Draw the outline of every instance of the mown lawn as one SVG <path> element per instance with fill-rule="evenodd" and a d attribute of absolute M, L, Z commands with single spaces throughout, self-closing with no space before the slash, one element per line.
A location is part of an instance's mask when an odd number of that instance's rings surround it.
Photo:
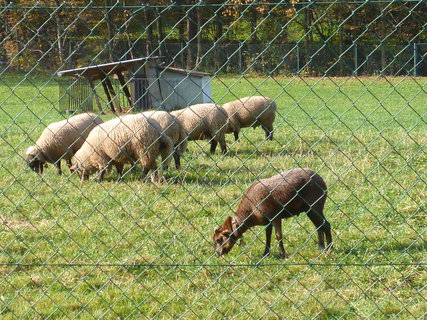
<path fill-rule="evenodd" d="M 173 168 L 166 172 L 167 183 L 156 185 L 137 181 L 138 170 L 129 172 L 121 184 L 114 169 L 101 185 L 92 180 L 82 183 L 66 169 L 60 178 L 52 166 L 39 177 L 25 166 L 25 151 L 38 137 L 45 125 L 65 117 L 58 112 L 58 88 L 56 80 L 47 76 L 28 78 L 17 75 L 3 75 L 0 81 L 0 314 L 2 319 L 69 318 L 88 319 L 102 317 L 106 319 L 177 318 L 261 318 L 421 319 L 427 311 L 425 284 L 427 280 L 426 264 L 426 209 L 427 187 L 426 119 L 427 109 L 426 78 L 275 78 L 218 76 L 212 83 L 213 100 L 220 104 L 245 96 L 261 94 L 275 99 L 279 108 L 275 125 L 274 141 L 265 141 L 262 129 L 245 129 L 237 143 L 228 135 L 229 154 L 209 155 L 207 141 L 191 142 L 180 172 Z M 315 228 L 304 214 L 284 221 L 284 243 L 290 258 L 283 260 L 279 258 L 275 240 L 272 255 L 262 260 L 265 232 L 260 226 L 245 233 L 245 244 L 238 246 L 223 259 L 213 255 L 212 232 L 236 207 L 243 193 L 256 179 L 270 176 L 294 167 L 309 167 L 322 175 L 329 187 L 325 213 L 333 228 L 334 250 L 326 256 L 317 250 Z"/>

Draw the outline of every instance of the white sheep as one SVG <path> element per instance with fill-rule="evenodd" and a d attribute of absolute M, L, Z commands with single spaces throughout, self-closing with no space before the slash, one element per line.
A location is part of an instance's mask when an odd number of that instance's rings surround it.
<path fill-rule="evenodd" d="M 206 103 L 202 104 L 198 104 L 190 106 L 186 108 L 174 111 L 171 113 L 180 120 L 185 130 L 188 134 L 188 141 L 201 140 L 211 140 L 211 145 L 210 152 L 214 153 L 217 145 L 219 142 L 223 155 L 227 151 L 225 138 L 225 134 L 227 127 L 227 114 L 221 106 L 211 103 Z"/>
<path fill-rule="evenodd" d="M 44 130 L 34 146 L 30 146 L 26 152 L 28 166 L 37 173 L 42 174 L 46 162 L 53 163 L 57 168 L 58 174 L 62 174 L 61 165 L 61 159 L 66 160 L 69 168 L 71 165 L 71 160 L 74 154 L 78 151 L 93 128 L 102 123 L 102 119 L 96 115 L 91 113 L 83 113 L 58 122 L 51 123 Z"/>
<path fill-rule="evenodd" d="M 261 96 L 253 96 L 249 97 L 245 97 L 225 104 L 222 106 L 227 113 L 229 121 L 226 133 L 234 132 L 234 137 L 237 142 L 241 128 L 250 127 L 256 128 L 257 126 L 261 125 L 265 133 L 267 139 L 272 140 L 273 138 L 273 123 L 275 119 L 276 108 L 277 108 L 276 104 L 272 99 Z"/>
<path fill-rule="evenodd" d="M 157 121 L 160 126 L 165 134 L 170 137 L 174 145 L 174 159 L 177 170 L 180 168 L 180 155 L 186 151 L 188 143 L 188 136 L 181 123 L 177 118 L 177 117 L 165 111 L 156 110 L 158 111 L 149 111 L 142 113 L 149 118 Z"/>
<path fill-rule="evenodd" d="M 77 170 L 79 177 L 83 180 L 87 179 L 91 173 L 99 172 L 98 182 L 101 182 L 105 172 L 111 165 L 115 165 L 119 174 L 119 178 L 121 181 L 124 164 L 134 164 L 139 161 L 143 168 L 143 172 L 140 179 L 144 180 L 150 170 L 156 171 L 152 177 L 152 182 L 157 182 L 159 178 L 157 171 L 156 158 L 161 154 L 163 161 L 163 169 L 168 167 L 173 150 L 173 144 L 170 138 L 165 134 L 161 134 L 162 130 L 158 123 L 154 120 L 148 119 L 145 115 L 141 114 L 130 114 L 105 122 L 97 127 L 90 133 L 82 147 L 75 155 L 75 162 L 71 168 L 72 171 Z"/>

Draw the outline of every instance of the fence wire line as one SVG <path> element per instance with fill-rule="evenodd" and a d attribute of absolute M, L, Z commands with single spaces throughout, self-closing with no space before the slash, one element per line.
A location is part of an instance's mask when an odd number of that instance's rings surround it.
<path fill-rule="evenodd" d="M 0 263 L 0 266 L 17 267 L 120 267 L 124 268 L 131 267 L 138 267 L 161 268 L 165 267 L 180 268 L 192 267 L 201 268 L 219 267 L 222 268 L 227 267 L 231 268 L 242 267 L 252 267 L 256 268 L 281 266 L 286 267 L 286 266 L 329 267 L 364 267 L 387 266 L 395 267 L 398 266 L 415 266 L 420 267 L 427 266 L 427 262 L 399 263 L 322 263 L 313 263 L 309 262 L 305 263 L 293 263 L 285 262 L 283 263 L 264 263 L 242 264 L 153 264 L 149 263 L 129 264 L 112 264 L 96 263 L 92 264 L 78 263 L 61 264 L 37 263 L 30 264 L 22 263 Z"/>

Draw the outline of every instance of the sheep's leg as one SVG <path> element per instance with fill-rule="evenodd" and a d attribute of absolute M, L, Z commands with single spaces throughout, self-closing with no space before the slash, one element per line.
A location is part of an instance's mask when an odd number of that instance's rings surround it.
<path fill-rule="evenodd" d="M 265 132 L 265 136 L 267 140 L 273 140 L 273 126 L 270 124 L 266 124 L 268 125 L 262 125 L 262 127 Z"/>
<path fill-rule="evenodd" d="M 238 131 L 234 131 L 235 142 L 236 141 L 238 141 L 239 137 L 239 132 Z"/>
<path fill-rule="evenodd" d="M 98 183 L 101 183 L 103 179 L 105 173 L 107 169 L 106 167 L 105 167 L 101 169 L 97 180 Z"/>
<path fill-rule="evenodd" d="M 43 174 L 44 170 L 44 165 L 43 163 L 39 161 L 38 164 L 37 173 L 41 175 Z"/>
<path fill-rule="evenodd" d="M 216 147 L 218 143 L 215 139 L 217 138 L 215 138 L 211 140 L 211 142 L 210 153 L 213 154 L 215 153 Z"/>
<path fill-rule="evenodd" d="M 323 229 L 326 236 L 326 239 L 327 245 L 325 249 L 328 251 L 330 251 L 332 248 L 332 241 L 331 228 L 329 223 L 325 218 L 325 221 Z"/>
<path fill-rule="evenodd" d="M 282 222 L 280 218 L 277 218 L 273 223 L 274 225 L 276 238 L 279 244 L 280 254 L 280 255 L 282 258 L 286 258 L 287 256 L 286 252 L 285 251 L 283 243 L 282 226 Z"/>
<path fill-rule="evenodd" d="M 151 178 L 151 183 L 155 184 L 159 182 L 159 175 L 158 170 L 156 170 L 152 173 Z"/>
<path fill-rule="evenodd" d="M 71 168 L 72 164 L 72 163 L 71 159 L 67 159 L 66 161 L 68 168 Z"/>
<path fill-rule="evenodd" d="M 318 213 L 313 207 L 311 210 L 307 212 L 307 214 L 309 218 L 315 226 L 317 230 L 318 236 L 318 246 L 320 250 L 325 250 L 324 236 L 326 235 L 326 239 L 327 245 L 326 249 L 329 250 L 332 248 L 332 241 L 331 230 L 329 222 L 325 219 L 321 210 L 320 209 Z"/>
<path fill-rule="evenodd" d="M 273 227 L 271 223 L 269 223 L 266 228 L 265 230 L 266 232 L 266 242 L 265 249 L 263 255 L 263 257 L 268 256 L 270 253 L 271 239 L 272 231 L 272 227 Z"/>
<path fill-rule="evenodd" d="M 58 174 L 61 175 L 62 175 L 61 165 L 61 161 L 59 160 L 54 164 L 57 169 Z"/>
<path fill-rule="evenodd" d="M 224 134 L 223 134 L 218 137 L 218 138 L 222 153 L 222 154 L 226 154 L 227 150 L 225 136 Z"/>
<path fill-rule="evenodd" d="M 180 169 L 181 164 L 180 163 L 180 154 L 177 148 L 176 146 L 173 154 L 174 162 L 175 162 L 175 166 L 177 170 Z"/>
<path fill-rule="evenodd" d="M 140 177 L 139 176 L 139 180 L 143 181 L 144 183 L 146 180 L 146 178 L 148 174 L 149 170 L 149 169 L 145 167 L 144 166 L 143 171 Z"/>
<path fill-rule="evenodd" d="M 124 165 L 122 164 L 115 164 L 116 169 L 119 175 L 119 177 L 118 181 L 122 181 L 123 179 L 123 169 Z"/>
<path fill-rule="evenodd" d="M 153 184 L 162 183 L 166 183 L 166 180 L 164 176 L 159 174 L 158 170 L 155 170 L 152 175 L 151 177 L 151 181 Z"/>
<path fill-rule="evenodd" d="M 318 240 L 318 246 L 319 250 L 323 250 L 325 249 L 324 244 L 324 233 L 322 229 L 320 227 L 318 230 L 317 228 Z"/>

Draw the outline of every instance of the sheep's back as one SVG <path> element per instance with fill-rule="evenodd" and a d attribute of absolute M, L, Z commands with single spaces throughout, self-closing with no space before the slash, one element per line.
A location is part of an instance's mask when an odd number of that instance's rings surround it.
<path fill-rule="evenodd" d="M 165 111 L 149 111 L 143 113 L 148 119 L 152 119 L 156 121 L 160 126 L 163 133 L 170 137 L 173 143 L 177 144 L 181 142 L 180 137 L 180 133 L 181 125 L 178 121 L 175 116 L 172 115 Z"/>
<path fill-rule="evenodd" d="M 139 160 L 138 159 L 144 156 L 148 161 L 153 157 L 155 158 L 158 154 L 158 145 L 160 144 L 155 142 L 159 140 L 161 130 L 160 126 L 153 120 L 148 119 L 144 116 L 140 115 L 128 115 L 108 121 L 97 127 L 90 133 L 86 141 L 90 146 L 87 151 L 91 150 L 97 154 L 94 156 L 101 156 L 108 160 L 113 158 L 115 162 L 128 163 Z"/>
<path fill-rule="evenodd" d="M 94 114 L 88 113 L 83 113 L 61 121 L 53 123 L 47 126 L 38 140 L 37 140 L 36 145 L 46 154 L 55 161 L 59 160 L 62 156 L 65 159 L 71 159 L 72 155 L 79 150 L 93 128 L 104 122 L 102 119 Z M 72 153 L 69 152 L 70 149 Z"/>
<path fill-rule="evenodd" d="M 257 120 L 261 122 L 261 123 L 274 121 L 276 109 L 276 103 L 269 98 L 261 96 L 253 96 L 251 97 L 246 97 L 224 104 L 223 107 L 226 111 L 230 118 L 235 121 L 237 121 L 232 118 L 237 118 L 241 126 L 241 127 L 245 127 L 254 126 L 258 125 Z"/>
<path fill-rule="evenodd" d="M 326 196 L 326 185 L 322 178 L 312 170 L 297 168 L 271 177 L 259 180 L 251 186 L 245 194 L 242 202 L 245 201 L 244 206 L 249 206 L 253 212 L 272 218 L 280 212 L 286 207 L 286 211 L 293 215 L 308 210 L 314 204 Z"/>
<path fill-rule="evenodd" d="M 190 140 L 207 139 L 211 135 L 220 133 L 224 131 L 225 132 L 227 120 L 227 115 L 223 108 L 213 103 L 206 103 L 204 104 L 198 104 L 179 110 L 173 112 L 172 114 L 178 118 L 188 135 Z"/>

